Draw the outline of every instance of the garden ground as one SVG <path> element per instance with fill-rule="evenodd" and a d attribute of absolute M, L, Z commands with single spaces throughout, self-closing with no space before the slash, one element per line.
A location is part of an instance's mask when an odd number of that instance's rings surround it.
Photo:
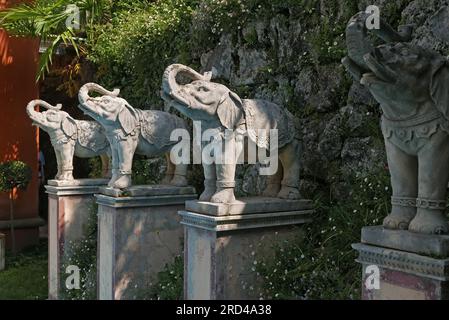
<path fill-rule="evenodd" d="M 6 257 L 6 269 L 0 272 L 0 300 L 42 300 L 47 299 L 48 285 L 47 281 L 48 263 L 47 240 L 41 239 L 38 245 L 26 249 L 20 253 L 14 258 L 9 252 Z"/>

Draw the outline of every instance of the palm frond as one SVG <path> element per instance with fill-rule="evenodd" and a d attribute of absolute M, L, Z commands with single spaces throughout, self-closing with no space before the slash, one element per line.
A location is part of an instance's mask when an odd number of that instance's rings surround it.
<path fill-rule="evenodd" d="M 50 40 L 51 44 L 40 57 L 39 66 L 36 80 L 41 79 L 49 69 L 52 62 L 52 57 L 59 45 L 63 43 L 67 46 L 72 45 L 77 55 L 79 55 L 79 46 L 76 31 L 66 24 L 71 14 L 67 9 L 67 5 L 76 4 L 84 16 L 88 17 L 84 24 L 93 24 L 101 16 L 104 9 L 104 0 L 80 0 L 75 2 L 68 0 L 38 0 L 30 4 L 20 4 L 17 6 L 0 11 L 0 28 L 4 29 L 9 33 L 16 36 L 25 36 L 40 37 L 42 41 Z"/>

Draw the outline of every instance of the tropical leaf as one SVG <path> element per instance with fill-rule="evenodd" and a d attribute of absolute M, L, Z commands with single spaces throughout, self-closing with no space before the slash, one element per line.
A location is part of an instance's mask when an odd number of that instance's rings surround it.
<path fill-rule="evenodd" d="M 51 43 L 40 58 L 38 72 L 36 77 L 36 81 L 44 77 L 45 73 L 49 72 L 49 67 L 52 63 L 52 58 L 61 44 L 73 47 L 77 55 L 79 55 L 81 39 L 77 34 L 84 29 L 76 30 L 67 25 L 67 21 L 71 16 L 71 12 L 67 10 L 68 6 L 74 4 L 80 9 L 80 16 L 85 17 L 80 23 L 85 27 L 93 24 L 100 19 L 106 8 L 106 0 L 82 0 L 78 1 L 62 0 L 53 1 L 49 0 L 38 0 L 30 4 L 23 4 L 0 11 L 0 28 L 5 29 L 9 33 L 16 36 L 26 36 L 39 37 L 43 41 Z"/>

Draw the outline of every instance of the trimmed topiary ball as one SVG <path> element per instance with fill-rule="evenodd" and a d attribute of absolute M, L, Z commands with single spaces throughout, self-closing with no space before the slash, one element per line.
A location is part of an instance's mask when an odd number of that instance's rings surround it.
<path fill-rule="evenodd" d="M 32 176 L 32 171 L 29 165 L 23 162 L 19 161 L 8 161 L 0 164 L 0 190 L 5 192 L 13 190 L 15 188 L 22 190 L 26 188 L 31 180 Z"/>

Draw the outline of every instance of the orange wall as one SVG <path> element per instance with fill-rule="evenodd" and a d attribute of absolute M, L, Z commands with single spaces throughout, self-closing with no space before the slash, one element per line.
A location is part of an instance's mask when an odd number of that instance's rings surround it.
<path fill-rule="evenodd" d="M 25 192 L 19 192 L 18 198 L 16 202 L 16 213 L 15 218 L 20 219 L 38 217 L 38 133 L 36 128 L 31 126 L 31 123 L 25 111 L 25 106 L 29 101 L 38 97 L 38 87 L 34 80 L 37 68 L 39 41 L 35 39 L 11 38 L 4 31 L 0 30 L 0 162 L 7 160 L 20 160 L 31 166 L 33 170 L 33 176 L 32 181 Z M 0 220 L 9 220 L 8 198 L 6 194 L 0 193 Z M 10 5 L 16 1 L 0 0 L 0 8 Z M 19 239 L 19 243 L 33 243 L 38 239 Z M 35 238 L 35 229 L 29 236 Z M 26 233 L 22 232 L 20 237 L 27 237 Z"/>

